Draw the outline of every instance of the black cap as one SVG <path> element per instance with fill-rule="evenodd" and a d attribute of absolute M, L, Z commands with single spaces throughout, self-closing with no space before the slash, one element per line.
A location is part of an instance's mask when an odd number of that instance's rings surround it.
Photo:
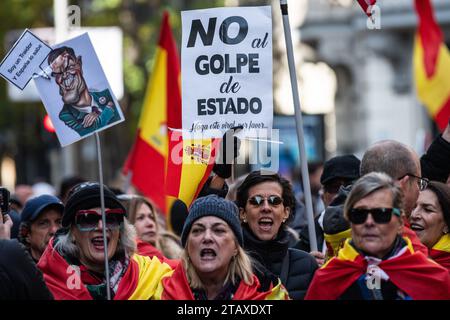
<path fill-rule="evenodd" d="M 360 176 L 359 171 L 361 162 L 356 156 L 352 155 L 343 155 L 341 156 L 337 156 L 330 159 L 324 163 L 324 168 L 320 180 L 321 184 L 324 185 L 336 178 L 346 179 L 351 180 L 357 180 Z"/>
<path fill-rule="evenodd" d="M 95 182 L 85 182 L 74 187 L 70 192 L 66 204 L 62 221 L 62 226 L 67 227 L 71 225 L 78 210 L 89 209 L 101 206 L 100 193 L 100 184 Z M 126 210 L 117 197 L 111 190 L 104 186 L 104 194 L 105 208 L 113 209 L 118 208 L 123 209 L 125 213 Z"/>

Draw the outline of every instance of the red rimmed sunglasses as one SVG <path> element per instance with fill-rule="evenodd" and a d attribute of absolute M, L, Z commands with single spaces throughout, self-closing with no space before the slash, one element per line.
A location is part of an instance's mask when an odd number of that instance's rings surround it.
<path fill-rule="evenodd" d="M 79 230 L 83 232 L 87 232 L 95 230 L 98 226 L 98 222 L 102 219 L 101 213 L 94 210 L 78 210 L 75 216 L 75 223 Z M 106 228 L 110 230 L 115 230 L 119 229 L 122 225 L 124 221 L 125 215 L 125 210 L 118 208 L 116 209 L 106 209 L 105 212 L 106 224 Z"/>

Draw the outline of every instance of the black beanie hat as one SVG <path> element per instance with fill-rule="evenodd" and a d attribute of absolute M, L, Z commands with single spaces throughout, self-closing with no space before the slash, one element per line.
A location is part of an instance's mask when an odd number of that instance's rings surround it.
<path fill-rule="evenodd" d="M 210 195 L 196 199 L 192 204 L 184 225 L 181 237 L 182 246 L 185 247 L 188 235 L 193 224 L 197 220 L 205 216 L 215 216 L 225 221 L 229 226 L 235 235 L 237 240 L 241 247 L 243 246 L 243 235 L 241 225 L 238 216 L 238 207 L 231 201 L 221 198 L 216 195 Z"/>
<path fill-rule="evenodd" d="M 100 193 L 100 184 L 95 182 L 86 182 L 77 185 L 71 189 L 66 203 L 62 221 L 62 227 L 69 227 L 73 223 L 76 212 L 79 210 L 89 209 L 101 206 Z M 113 209 L 118 208 L 123 209 L 125 213 L 126 210 L 112 191 L 105 186 L 104 187 L 104 194 L 105 208 Z"/>
<path fill-rule="evenodd" d="M 322 174 L 320 180 L 321 184 L 324 185 L 328 183 L 337 178 L 352 180 L 357 180 L 360 176 L 359 172 L 361 161 L 357 157 L 352 154 L 343 155 L 334 157 L 330 159 L 325 162 Z"/>

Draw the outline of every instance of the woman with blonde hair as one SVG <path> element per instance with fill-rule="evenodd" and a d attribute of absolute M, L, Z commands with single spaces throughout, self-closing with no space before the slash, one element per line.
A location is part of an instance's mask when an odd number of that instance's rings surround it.
<path fill-rule="evenodd" d="M 142 254 L 146 253 L 141 251 L 149 247 L 145 244 L 151 245 L 161 252 L 163 256 L 169 259 L 179 259 L 182 251 L 179 238 L 174 234 L 164 229 L 162 222 L 158 221 L 160 216 L 155 207 L 149 199 L 139 195 L 128 195 L 125 194 L 117 196 L 128 212 L 127 218 L 130 223 L 134 225 L 137 233 L 138 243 L 138 251 Z"/>
<path fill-rule="evenodd" d="M 181 239 L 184 249 L 180 264 L 175 269 L 173 274 L 162 279 L 155 295 L 154 299 L 171 300 L 269 300 L 288 299 L 288 294 L 279 279 L 277 284 L 263 290 L 258 278 L 253 273 L 251 259 L 242 248 L 243 236 L 238 216 L 238 208 L 234 203 L 214 195 L 210 195 L 196 200 L 192 205 L 184 226 Z"/>

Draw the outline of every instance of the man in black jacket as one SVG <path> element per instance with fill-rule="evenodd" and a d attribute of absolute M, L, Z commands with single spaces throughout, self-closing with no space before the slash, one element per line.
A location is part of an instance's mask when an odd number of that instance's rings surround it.
<path fill-rule="evenodd" d="M 27 252 L 25 247 L 16 240 L 9 240 L 12 225 L 12 221 L 8 215 L 3 215 L 0 210 L 0 300 L 53 300 L 53 297 L 46 286 L 41 273 L 37 268 L 30 256 Z"/>
<path fill-rule="evenodd" d="M 41 273 L 37 268 L 24 246 L 16 240 L 6 240 L 0 240 L 0 300 L 53 300 L 53 297 L 46 286 Z"/>

